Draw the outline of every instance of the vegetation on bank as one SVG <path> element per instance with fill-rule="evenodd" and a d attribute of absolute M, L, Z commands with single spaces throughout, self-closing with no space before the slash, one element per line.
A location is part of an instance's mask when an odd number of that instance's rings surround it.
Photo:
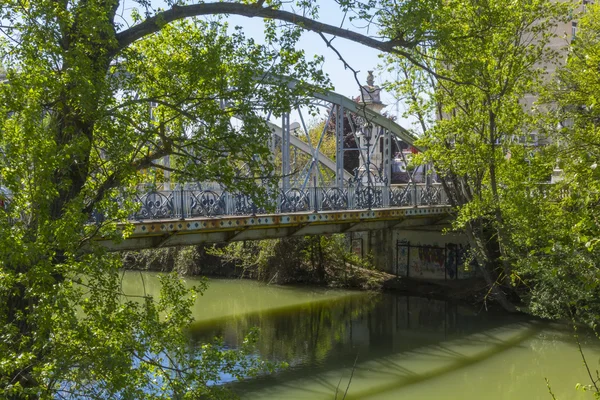
<path fill-rule="evenodd" d="M 597 69 L 600 46 L 600 7 L 591 4 L 569 13 L 569 3 L 538 0 L 524 3 L 491 2 L 486 4 L 453 2 L 453 7 L 432 10 L 430 29 L 449 33 L 433 43 L 417 47 L 411 54 L 429 68 L 425 69 L 401 57 L 389 56 L 386 61 L 388 70 L 398 71 L 404 80 L 389 82 L 387 86 L 408 104 L 406 115 L 416 119 L 415 128 L 427 150 L 416 159 L 421 162 L 431 162 L 455 209 L 453 228 L 466 234 L 492 296 L 509 311 L 524 307 L 534 314 L 550 318 L 571 318 L 595 328 L 600 316 L 600 305 L 597 301 L 600 288 L 599 218 L 600 172 L 596 167 L 599 160 L 600 122 L 597 105 L 600 86 Z M 575 37 L 569 42 L 556 36 L 557 24 L 570 21 L 579 18 Z M 458 39 L 459 35 L 469 37 L 466 45 Z M 556 66 L 556 76 L 547 72 Z M 567 65 L 561 67 L 566 52 Z"/>
<path fill-rule="evenodd" d="M 384 282 L 392 278 L 392 276 L 374 269 L 368 257 L 363 259 L 350 251 L 346 235 L 332 235 L 240 242 L 235 242 L 224 246 L 218 245 L 144 250 L 137 252 L 128 252 L 123 255 L 125 268 L 168 272 L 175 271 L 182 275 L 199 275 L 248 278 L 276 284 L 304 283 L 334 287 L 340 287 L 381 290 Z"/>

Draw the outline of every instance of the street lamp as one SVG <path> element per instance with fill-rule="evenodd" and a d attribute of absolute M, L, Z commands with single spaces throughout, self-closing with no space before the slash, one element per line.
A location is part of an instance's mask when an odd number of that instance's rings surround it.
<path fill-rule="evenodd" d="M 363 167 L 364 169 L 360 175 L 360 179 L 358 179 L 358 186 L 357 191 L 361 193 L 362 200 L 366 202 L 365 206 L 369 209 L 371 209 L 373 201 L 373 185 L 371 173 L 371 158 L 370 143 L 373 133 L 373 124 L 366 122 L 362 125 L 358 135 L 361 143 L 361 148 L 365 148 L 362 145 L 366 145 L 366 159 L 363 158 L 364 163 Z M 365 182 L 363 174 L 367 174 L 367 186 L 363 189 L 359 187 Z M 363 139 L 365 143 L 362 143 Z"/>
<path fill-rule="evenodd" d="M 366 141 L 367 158 L 366 159 L 366 169 L 368 186 L 371 186 L 372 182 L 371 181 L 371 170 L 370 145 L 370 141 L 372 137 L 373 129 L 373 125 L 370 123 L 368 123 L 363 126 L 362 132 L 363 130 L 363 136 Z"/>

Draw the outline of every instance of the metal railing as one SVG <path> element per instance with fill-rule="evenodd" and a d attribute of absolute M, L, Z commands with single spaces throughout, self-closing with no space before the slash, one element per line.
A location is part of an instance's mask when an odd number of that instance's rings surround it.
<path fill-rule="evenodd" d="M 129 217 L 133 220 L 174 219 L 201 217 L 248 215 L 271 213 L 316 212 L 322 211 L 378 209 L 382 208 L 448 205 L 447 198 L 441 185 L 411 184 L 387 186 L 351 186 L 342 188 L 334 187 L 310 187 L 303 190 L 295 188 L 284 190 L 278 189 L 258 205 L 250 195 L 226 191 L 212 184 L 177 185 L 167 188 L 141 188 L 135 196 L 134 200 L 139 206 L 138 211 Z M 102 219 L 101 215 L 96 214 L 93 220 L 98 221 Z"/>

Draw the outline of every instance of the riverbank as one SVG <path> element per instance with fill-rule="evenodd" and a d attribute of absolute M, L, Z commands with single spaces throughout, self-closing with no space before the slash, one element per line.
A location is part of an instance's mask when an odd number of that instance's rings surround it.
<path fill-rule="evenodd" d="M 457 280 L 430 280 L 414 278 L 392 276 L 392 278 L 385 281 L 382 285 L 382 289 L 404 295 L 416 295 L 422 297 L 439 300 L 447 300 L 468 303 L 472 305 L 487 305 L 485 304 L 495 305 L 495 302 L 488 295 L 489 289 L 483 279 L 479 278 L 472 278 Z"/>
<path fill-rule="evenodd" d="M 183 276 L 203 276 L 221 278 L 234 278 L 256 280 L 278 285 L 301 284 L 334 288 L 340 288 L 379 291 L 383 290 L 385 283 L 396 279 L 394 275 L 364 265 L 356 265 L 350 262 L 340 263 L 322 262 L 314 264 L 308 263 L 295 256 L 297 249 L 291 249 L 286 246 L 277 247 L 264 263 L 242 264 L 223 256 L 215 255 L 213 249 L 200 246 L 193 247 L 147 250 L 123 253 L 123 265 L 126 270 L 134 270 L 158 272 L 170 272 L 174 271 Z"/>
<path fill-rule="evenodd" d="M 160 272 L 168 272 L 175 271 L 183 276 L 202 276 L 224 278 L 237 278 L 255 280 L 281 285 L 300 284 L 336 288 L 376 291 L 387 291 L 399 294 L 466 303 L 472 305 L 493 305 L 493 299 L 487 297 L 488 289 L 482 279 L 474 278 L 462 280 L 427 280 L 415 278 L 401 277 L 374 269 L 367 262 L 357 266 L 351 262 L 355 260 L 348 256 L 336 257 L 323 258 L 320 263 L 310 263 L 311 257 L 306 257 L 306 249 L 298 249 L 298 242 L 277 242 L 268 257 L 262 262 L 240 264 L 236 260 L 242 256 L 231 257 L 231 252 L 227 253 L 229 257 L 222 256 L 229 248 L 223 248 L 215 252 L 213 248 L 200 246 L 181 248 L 173 248 L 124 253 L 123 260 L 125 269 Z M 244 256 L 261 258 L 260 254 L 250 253 Z"/>

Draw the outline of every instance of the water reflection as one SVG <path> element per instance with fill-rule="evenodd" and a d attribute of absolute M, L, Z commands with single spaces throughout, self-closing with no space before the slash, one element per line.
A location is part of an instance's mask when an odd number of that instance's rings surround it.
<path fill-rule="evenodd" d="M 239 316 L 231 316 L 205 323 L 198 323 L 193 326 L 191 332 L 194 339 L 201 343 L 217 336 L 224 338 L 226 346 L 238 346 L 253 327 L 260 328 L 260 338 L 257 349 L 262 358 L 277 361 L 286 361 L 293 368 L 304 365 L 319 365 L 325 363 L 332 351 L 339 355 L 346 350 L 358 345 L 363 341 L 360 326 L 356 328 L 356 321 L 373 310 L 382 301 L 379 295 L 359 293 L 349 296 L 312 302 L 249 313 Z"/>
<path fill-rule="evenodd" d="M 216 334 L 223 334 L 231 346 L 238 342 L 250 326 L 261 326 L 261 340 L 258 351 L 262 357 L 274 360 L 289 360 L 290 368 L 272 376 L 231 384 L 235 391 L 245 399 L 335 399 L 367 399 L 495 399 L 548 400 L 548 394 L 544 378 L 549 378 L 561 399 L 587 399 L 586 394 L 575 392 L 576 382 L 585 382 L 586 376 L 568 329 L 557 330 L 544 323 L 524 317 L 491 312 L 479 312 L 475 309 L 441 301 L 385 294 L 373 296 L 352 297 L 302 306 L 284 313 L 263 312 L 232 319 L 219 326 L 197 327 L 195 339 L 202 340 Z M 587 346 L 595 363 L 599 349 Z"/>
<path fill-rule="evenodd" d="M 277 361 L 287 361 L 291 367 L 275 375 L 235 384 L 235 391 L 247 394 L 262 389 L 261 396 L 266 395 L 265 388 L 276 387 L 276 391 L 282 390 L 282 384 L 293 393 L 294 382 L 299 380 L 300 390 L 309 398 L 330 398 L 340 383 L 340 375 L 349 375 L 352 365 L 357 361 L 350 398 L 367 389 L 360 381 L 378 382 L 383 378 L 391 382 L 381 383 L 376 391 L 372 386 L 367 392 L 386 391 L 441 374 L 448 368 L 455 368 L 457 364 L 474 363 L 482 357 L 490 356 L 489 352 L 480 353 L 478 347 L 493 347 L 492 353 L 500 352 L 529 336 L 537 330 L 534 324 L 527 323 L 524 318 L 517 318 L 498 313 L 479 314 L 473 309 L 441 301 L 414 297 L 395 296 L 390 294 L 363 294 L 260 312 L 256 312 L 195 325 L 192 332 L 194 340 L 201 342 L 220 335 L 228 346 L 238 346 L 252 327 L 260 327 L 260 339 L 257 350 L 262 358 Z M 519 332 L 515 336 L 503 334 L 502 327 L 508 325 Z M 467 341 L 473 353 L 458 352 L 455 348 L 462 348 Z M 419 364 L 435 364 L 436 368 L 423 371 Z M 310 377 L 310 390 L 302 380 Z M 405 365 L 408 358 L 418 365 Z M 397 354 L 402 354 L 402 360 L 395 358 Z"/>
<path fill-rule="evenodd" d="M 317 374 L 307 374 L 271 384 L 238 386 L 237 390 L 248 398 L 332 399 L 336 393 L 344 392 L 349 387 L 346 399 L 383 398 L 387 399 L 398 398 L 398 392 L 407 387 L 424 383 L 433 383 L 439 378 L 466 367 L 474 365 L 506 350 L 519 345 L 534 334 L 536 329 L 526 324 L 519 326 L 512 326 L 508 329 L 501 328 L 485 335 L 470 335 L 463 339 L 418 348 L 371 359 L 358 363 L 355 368 L 347 365 L 343 368 L 333 369 Z M 411 399 L 422 398 L 465 398 L 458 391 L 451 395 L 440 397 L 406 397 Z M 282 391 L 287 396 L 282 396 Z"/>
<path fill-rule="evenodd" d="M 276 361 L 288 361 L 290 367 L 273 375 L 229 384 L 243 399 L 329 399 L 342 398 L 349 387 L 346 399 L 378 399 L 385 400 L 402 398 L 414 400 L 434 399 L 487 400 L 545 400 L 550 399 L 544 378 L 548 378 L 558 399 L 587 399 L 592 397 L 574 390 L 576 382 L 587 383 L 588 378 L 569 329 L 499 312 L 485 312 L 456 304 L 422 298 L 320 289 L 270 287 L 247 281 L 220 281 L 211 281 L 208 291 L 197 303 L 194 312 L 197 322 L 190 330 L 191 338 L 198 343 L 209 341 L 216 336 L 223 337 L 227 347 L 237 347 L 252 327 L 260 327 L 260 337 L 256 352 L 261 358 Z M 589 360 L 595 370 L 600 354 L 596 339 L 585 345 Z"/>
<path fill-rule="evenodd" d="M 286 313 L 301 305 L 317 302 L 332 300 L 343 297 L 356 296 L 361 296 L 365 294 L 355 291 L 337 290 L 315 287 L 288 286 L 284 287 L 264 284 L 260 282 L 236 279 L 209 279 L 208 286 L 201 297 L 199 296 L 192 310 L 195 320 L 203 324 L 208 323 L 219 324 L 229 317 L 267 311 L 277 313 Z M 124 271 L 122 277 L 122 291 L 129 295 L 139 296 L 149 294 L 155 297 L 159 295 L 161 286 L 159 278 L 159 274 L 135 271 Z M 188 277 L 185 282 L 190 286 L 197 286 L 202 283 L 200 278 Z"/>

